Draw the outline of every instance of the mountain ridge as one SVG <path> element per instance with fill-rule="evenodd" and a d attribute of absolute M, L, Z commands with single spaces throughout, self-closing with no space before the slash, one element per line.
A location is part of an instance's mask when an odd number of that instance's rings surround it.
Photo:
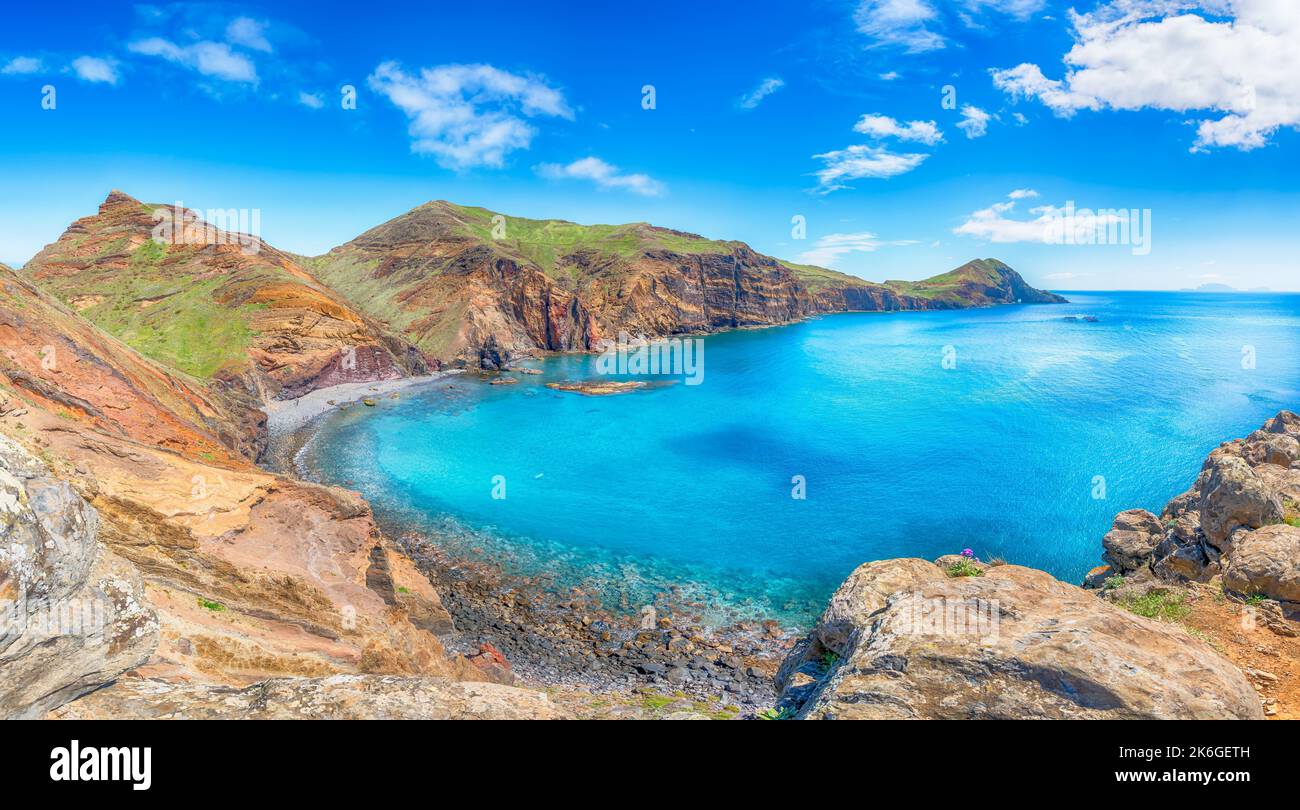
<path fill-rule="evenodd" d="M 949 309 L 1019 302 L 1054 303 L 1065 299 L 1030 287 L 1012 268 L 995 259 L 979 259 L 928 280 L 873 282 L 825 268 L 789 262 L 757 252 L 739 240 L 719 240 L 643 222 L 587 226 L 565 220 L 514 217 L 443 200 L 430 201 L 374 227 L 318 257 L 284 252 L 255 236 L 226 231 L 204 222 L 196 211 L 145 203 L 114 189 L 95 214 L 81 218 L 22 267 L 22 274 L 91 322 L 157 362 L 200 381 L 212 381 L 252 401 L 286 400 L 335 383 L 374 381 L 421 374 L 444 365 L 492 369 L 547 352 L 590 351 L 621 332 L 651 337 L 710 333 L 739 327 L 777 325 L 832 312 Z M 175 228 L 171 243 L 160 243 L 156 235 L 160 216 Z"/>
<path fill-rule="evenodd" d="M 435 200 L 401 214 L 318 257 L 303 257 L 303 264 L 333 288 L 348 291 L 350 300 L 432 356 L 448 362 L 492 367 L 509 358 L 549 351 L 590 350 L 619 331 L 655 336 L 706 333 L 744 326 L 774 325 L 831 312 L 945 309 L 1022 301 L 1054 303 L 1065 299 L 1031 288 L 1014 270 L 995 259 L 976 260 L 931 280 L 877 283 L 829 269 L 785 261 L 758 252 L 742 241 L 714 239 L 640 222 L 617 225 L 582 225 L 564 220 L 510 217 L 485 208 Z"/>

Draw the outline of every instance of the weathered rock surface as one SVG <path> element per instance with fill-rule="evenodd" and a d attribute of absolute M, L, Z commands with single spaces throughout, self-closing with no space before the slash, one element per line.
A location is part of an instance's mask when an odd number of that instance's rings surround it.
<path fill-rule="evenodd" d="M 1300 604 L 1300 528 L 1284 524 L 1268 526 L 1239 536 L 1234 542 L 1232 552 L 1228 557 L 1223 576 L 1224 587 L 1239 593 L 1249 595 L 1260 594 L 1270 599 L 1293 604 Z"/>
<path fill-rule="evenodd" d="M 542 692 L 488 683 L 457 682 L 441 678 L 358 675 L 339 675 L 321 678 L 278 678 L 239 688 L 200 684 L 175 684 L 149 680 L 124 681 L 69 705 L 51 715 L 58 719 L 100 719 L 126 717 L 145 719 L 393 719 L 518 720 L 565 719 L 565 713 Z"/>
<path fill-rule="evenodd" d="M 1279 602 L 1280 613 L 1300 616 L 1300 482 L 1300 416 L 1285 410 L 1245 438 L 1223 443 L 1210 454 L 1191 489 L 1168 502 L 1159 520 L 1141 510 L 1128 510 L 1116 518 L 1115 528 L 1103 540 L 1106 568 L 1088 576 L 1087 587 L 1102 587 L 1109 576 L 1119 574 L 1134 580 L 1149 579 L 1171 583 L 1208 582 L 1220 577 L 1225 589 L 1243 596 L 1261 595 Z"/>
<path fill-rule="evenodd" d="M 890 560 L 861 567 L 832 599 L 833 606 L 808 639 L 793 651 L 782 673 L 783 699 L 805 719 L 1140 718 L 1263 718 L 1258 696 L 1238 669 L 1208 646 L 1174 626 L 1138 617 L 1040 571 L 1008 565 L 991 567 L 984 575 L 952 578 L 919 560 Z"/>
<path fill-rule="evenodd" d="M 102 547 L 97 539 L 99 520 L 95 510 L 69 486 L 52 478 L 45 466 L 17 444 L 0 435 L 0 718 L 34 718 L 98 687 L 131 668 L 144 663 L 158 644 L 159 625 L 140 578 L 131 566 Z"/>

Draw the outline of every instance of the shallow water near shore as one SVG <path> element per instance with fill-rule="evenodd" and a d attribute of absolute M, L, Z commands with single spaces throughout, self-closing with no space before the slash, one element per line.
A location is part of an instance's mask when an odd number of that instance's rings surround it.
<path fill-rule="evenodd" d="M 597 378 L 594 356 L 560 356 L 533 364 L 544 372 L 495 387 L 465 374 L 325 417 L 299 456 L 300 464 L 321 480 L 362 490 L 386 524 L 434 533 L 450 552 L 499 562 L 509 569 L 605 594 L 607 606 L 635 609 L 672 586 L 706 618 L 770 617 L 802 625 L 819 611 L 831 590 L 861 561 L 901 556 L 935 557 L 970 547 L 976 555 L 1041 568 L 1074 583 L 1099 562 L 1100 542 L 1116 512 L 1138 506 L 1156 511 L 1191 484 L 1206 454 L 1221 441 L 1248 434 L 1280 409 L 1300 406 L 1300 296 L 1276 294 L 1066 293 L 1073 303 L 951 312 L 837 315 L 778 328 L 732 332 L 705 338 L 703 383 L 657 385 L 598 398 L 546 388 L 546 382 Z M 796 476 L 804 477 L 807 498 L 792 498 Z"/>

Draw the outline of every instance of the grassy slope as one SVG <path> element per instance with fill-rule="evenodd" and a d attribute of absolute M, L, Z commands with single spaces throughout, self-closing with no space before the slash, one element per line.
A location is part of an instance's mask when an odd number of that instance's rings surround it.
<path fill-rule="evenodd" d="M 223 305 L 213 295 L 227 280 L 221 277 L 204 278 L 181 263 L 168 262 L 170 247 L 148 240 L 130 251 L 128 267 L 51 280 L 50 288 L 66 303 L 75 303 L 80 299 L 103 299 L 79 309 L 81 315 L 151 359 L 201 379 L 207 379 L 226 366 L 245 362 L 247 349 L 255 334 L 250 326 L 252 314 L 263 305 Z M 100 253 L 106 255 L 125 248 L 124 240 L 110 244 Z"/>
<path fill-rule="evenodd" d="M 94 293 L 107 296 L 102 303 L 82 311 L 82 315 L 148 357 L 201 379 L 210 378 L 222 368 L 244 362 L 248 347 L 254 336 L 250 323 L 253 312 L 264 305 L 227 306 L 218 303 L 214 295 L 225 279 L 204 279 L 193 273 L 170 271 L 164 264 L 169 246 L 149 241 L 132 251 L 129 270 L 109 285 L 95 284 Z"/>
<path fill-rule="evenodd" d="M 456 218 L 464 235 L 495 243 L 528 259 L 551 277 L 561 274 L 559 260 L 568 255 L 582 251 L 594 251 L 609 256 L 632 258 L 648 250 L 661 249 L 686 254 L 727 253 L 743 243 L 717 241 L 639 223 L 619 225 L 584 225 L 562 220 L 539 220 L 499 215 L 487 209 L 444 203 L 436 203 Z M 496 239 L 493 235 L 496 216 L 504 216 L 504 238 Z"/>
<path fill-rule="evenodd" d="M 891 280 L 884 284 L 902 294 L 957 303 L 963 290 L 973 284 L 983 284 L 989 286 L 997 286 L 1001 278 L 997 268 L 999 264 L 992 259 L 975 260 L 960 268 L 920 281 L 907 281 Z"/>

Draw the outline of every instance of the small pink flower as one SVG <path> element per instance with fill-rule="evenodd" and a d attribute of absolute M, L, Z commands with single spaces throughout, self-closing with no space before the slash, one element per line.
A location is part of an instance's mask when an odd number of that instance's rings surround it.
<path fill-rule="evenodd" d="M 967 548 L 962 550 L 961 555 L 968 558 L 973 558 L 973 549 Z"/>

